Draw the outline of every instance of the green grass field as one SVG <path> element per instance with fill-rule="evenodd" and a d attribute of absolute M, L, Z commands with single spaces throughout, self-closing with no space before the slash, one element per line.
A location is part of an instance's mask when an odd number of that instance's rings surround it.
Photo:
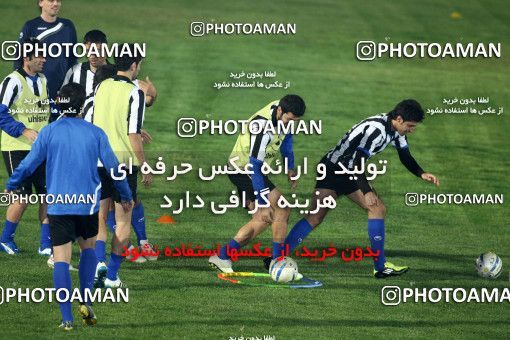
<path fill-rule="evenodd" d="M 404 193 L 500 193 L 510 198 L 508 176 L 510 139 L 508 135 L 510 100 L 509 82 L 510 8 L 505 1 L 309 1 L 155 1 L 87 1 L 65 0 L 60 15 L 75 22 L 79 39 L 91 28 L 103 29 L 110 41 L 146 42 L 148 56 L 142 64 L 141 77 L 149 76 L 158 89 L 158 101 L 146 113 L 145 126 L 155 141 L 145 149 L 154 161 L 161 155 L 169 167 L 187 161 L 199 167 L 225 163 L 236 137 L 203 135 L 192 139 L 178 138 L 176 131 L 177 118 L 246 119 L 263 106 L 289 92 L 301 95 L 307 102 L 306 118 L 323 120 L 323 135 L 294 137 L 296 160 L 306 156 L 313 165 L 340 139 L 346 130 L 365 117 L 390 110 L 400 99 L 415 98 L 426 108 L 442 106 L 443 98 L 490 97 L 490 106 L 507 110 L 501 115 L 430 115 L 409 139 L 412 153 L 424 169 L 439 176 L 442 186 L 435 188 L 408 173 L 391 147 L 376 159 L 388 159 L 388 173 L 377 179 L 374 185 L 389 210 L 386 222 L 386 247 L 389 260 L 412 267 L 405 276 L 379 281 L 371 277 L 372 262 L 344 263 L 339 257 L 317 264 L 299 258 L 300 272 L 324 283 L 323 288 L 304 290 L 236 286 L 219 280 L 203 258 L 175 259 L 162 257 L 158 261 L 139 265 L 124 262 L 119 275 L 130 288 L 129 304 L 94 306 L 99 319 L 96 328 L 77 327 L 70 335 L 56 329 L 61 316 L 56 304 L 0 304 L 0 338 L 94 337 L 99 338 L 157 337 L 162 338 L 217 338 L 274 336 L 279 339 L 387 337 L 391 338 L 510 338 L 508 304 L 408 303 L 394 308 L 381 305 L 380 290 L 385 284 L 406 287 L 509 287 L 510 247 L 508 201 L 501 205 L 423 205 L 408 208 L 404 203 Z M 208 247 L 228 241 L 249 217 L 241 208 L 216 217 L 208 210 L 188 210 L 175 217 L 177 224 L 157 224 L 155 219 L 170 212 L 160 208 L 163 195 L 179 199 L 187 189 L 209 200 L 225 201 L 234 188 L 225 176 L 203 184 L 194 172 L 169 183 L 160 175 L 151 188 L 141 188 L 139 195 L 144 202 L 150 242 L 161 246 L 191 243 Z M 364 63 L 355 59 L 355 44 L 361 40 L 386 41 L 393 42 L 502 42 L 503 50 L 501 59 L 383 59 Z M 30 207 L 19 226 L 16 240 L 23 252 L 14 258 L 0 253 L 0 287 L 52 287 L 52 276 L 45 259 L 37 255 L 39 232 L 36 207 Z M 307 240 L 309 246 L 327 247 L 331 242 L 339 246 L 368 246 L 366 213 L 343 197 L 321 226 Z M 189 35 L 189 24 L 194 21 L 217 22 L 296 22 L 296 36 L 213 36 L 194 38 Z M 213 89 L 214 82 L 228 80 L 230 72 L 275 70 L 279 81 L 290 81 L 291 89 Z M 0 3 L 2 40 L 15 40 L 24 22 L 38 15 L 34 0 Z M 504 270 L 499 280 L 480 279 L 474 270 L 474 258 L 491 249 L 503 259 Z M 263 272 L 261 259 L 243 259 L 235 265 L 237 270 Z M 314 184 L 313 172 L 302 179 L 296 192 L 300 198 L 308 198 Z M 291 194 L 285 176 L 272 178 L 285 193 Z M 5 77 L 11 71 L 11 63 L 1 62 L 0 77 Z M 270 246 L 270 230 L 259 238 L 265 246 Z M 301 217 L 296 211 L 290 217 L 290 227 Z M 463 17 L 454 21 L 449 15 L 457 10 Z M 2 161 L 1 184 L 8 179 Z M 76 287 L 79 281 L 76 273 L 71 274 Z M 80 257 L 76 247 L 73 264 Z M 6 210 L 0 209 L 2 224 Z"/>

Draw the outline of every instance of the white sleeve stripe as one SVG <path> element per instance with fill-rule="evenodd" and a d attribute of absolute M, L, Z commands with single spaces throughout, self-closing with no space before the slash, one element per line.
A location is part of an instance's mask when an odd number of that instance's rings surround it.
<path fill-rule="evenodd" d="M 384 137 L 382 132 L 378 129 L 375 130 L 369 137 L 366 143 L 365 148 L 368 149 L 369 153 L 372 154 L 376 148 L 378 146 L 383 143 L 384 143 Z"/>
<path fill-rule="evenodd" d="M 140 133 L 141 128 L 143 120 L 145 105 L 143 101 L 143 92 L 136 87 L 131 94 L 130 99 L 130 105 L 128 117 L 128 134 L 133 133 Z M 142 94 L 139 93 L 142 92 Z"/>
<path fill-rule="evenodd" d="M 93 121 L 93 104 L 94 98 L 95 97 L 91 96 L 86 99 L 86 100 L 83 107 L 83 114 L 84 120 L 92 123 Z"/>
<path fill-rule="evenodd" d="M 364 130 L 364 135 L 360 142 L 358 147 L 365 149 L 370 149 L 370 144 L 368 148 L 366 148 L 366 143 L 367 145 L 368 140 L 372 135 L 376 134 L 378 130 L 377 130 L 373 127 L 369 125 L 366 128 L 365 132 Z"/>
<path fill-rule="evenodd" d="M 261 161 L 264 161 L 266 155 L 266 151 L 267 147 L 271 140 L 271 136 L 267 134 L 262 135 L 261 134 L 257 135 L 251 135 L 251 145 L 250 156 L 254 157 Z"/>
<path fill-rule="evenodd" d="M 21 85 L 19 81 L 16 77 L 8 77 L 1 83 L 0 98 L 0 102 L 8 107 L 12 105 L 17 98 L 21 90 Z"/>
<path fill-rule="evenodd" d="M 64 80 L 62 84 L 62 86 L 66 85 L 70 82 L 71 78 L 73 75 L 73 71 L 74 67 L 73 67 L 69 69 L 66 74 Z"/>
<path fill-rule="evenodd" d="M 50 29 L 46 30 L 40 34 L 35 38 L 38 40 L 42 40 L 51 35 L 57 32 L 64 26 L 62 22 L 60 22 L 54 27 Z"/>
<path fill-rule="evenodd" d="M 70 78 L 72 78 L 72 82 L 76 83 L 80 83 L 81 65 L 82 65 L 81 63 L 72 67 L 71 70 L 72 73 Z"/>

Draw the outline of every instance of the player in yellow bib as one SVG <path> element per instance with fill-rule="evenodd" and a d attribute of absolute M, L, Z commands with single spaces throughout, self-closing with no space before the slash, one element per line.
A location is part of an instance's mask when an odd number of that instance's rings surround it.
<path fill-rule="evenodd" d="M 30 151 L 39 131 L 48 124 L 50 109 L 46 79 L 42 72 L 46 59 L 41 56 L 36 56 L 34 51 L 23 58 L 23 66 L 7 76 L 0 85 L 0 109 L 1 149 L 9 177 Z M 7 210 L 5 222 L 0 241 L 0 250 L 11 255 L 19 254 L 19 250 L 14 240 L 15 233 L 19 222 L 28 205 L 26 196 L 10 204 Z M 38 194 L 46 194 L 45 171 L 45 165 L 41 164 L 35 171 L 33 175 L 26 179 L 16 193 L 25 196 L 32 195 L 32 185 Z M 51 255 L 51 245 L 49 225 L 46 204 L 40 202 L 39 209 L 39 217 L 41 224 L 41 241 L 38 253 L 47 256 Z M 32 52 L 41 43 L 37 40 L 32 38 L 23 41 L 24 46 L 32 45 Z"/>
<path fill-rule="evenodd" d="M 136 56 L 134 46 L 129 44 L 131 55 L 115 56 L 116 75 L 101 82 L 96 89 L 93 102 L 91 121 L 94 125 L 101 127 L 107 135 L 113 150 L 121 164 L 133 164 L 132 172 L 127 175 L 127 180 L 133 195 L 133 199 L 137 203 L 137 175 L 139 167 L 145 162 L 145 157 L 141 134 L 145 110 L 145 93 L 133 83 L 140 70 L 141 56 Z M 99 287 L 103 286 L 113 288 L 124 286 L 117 274 L 122 261 L 123 248 L 128 246 L 133 208 L 126 212 L 121 208 L 121 198 L 119 193 L 114 187 L 111 179 L 101 165 L 98 169 L 102 184 L 99 217 L 99 228 L 106 237 L 106 222 L 108 210 L 108 199 L 112 198 L 115 203 L 115 213 L 116 227 L 112 242 L 112 250 L 109 261 L 108 266 L 98 257 L 99 262 L 96 270 L 97 278 L 95 286 Z M 96 243 L 96 254 L 104 254 L 105 242 L 98 236 Z M 149 186 L 152 181 L 151 174 L 142 174 L 142 183 Z"/>
<path fill-rule="evenodd" d="M 292 134 L 286 134 L 282 127 L 287 125 L 292 121 L 298 121 L 304 114 L 306 107 L 302 98 L 297 95 L 286 95 L 282 99 L 270 103 L 250 117 L 248 121 L 248 127 L 245 132 L 240 134 L 229 158 L 231 162 L 233 161 L 243 170 L 248 163 L 254 172 L 250 175 L 246 174 L 230 174 L 229 179 L 237 188 L 239 194 L 245 196 L 247 201 L 245 207 L 253 211 L 256 201 L 259 205 L 251 220 L 241 228 L 233 239 L 226 245 L 221 248 L 220 254 L 211 256 L 208 261 L 211 266 L 225 273 L 233 272 L 229 253 L 237 250 L 247 244 L 272 224 L 273 236 L 273 259 L 278 258 L 285 252 L 282 243 L 285 237 L 290 209 L 279 207 L 277 203 L 282 194 L 267 177 L 261 171 L 263 163 L 272 164 L 280 154 L 288 160 L 289 170 L 289 180 L 295 176 L 294 170 L 294 159 L 292 143 Z M 292 189 L 297 185 L 296 181 L 291 181 Z"/>

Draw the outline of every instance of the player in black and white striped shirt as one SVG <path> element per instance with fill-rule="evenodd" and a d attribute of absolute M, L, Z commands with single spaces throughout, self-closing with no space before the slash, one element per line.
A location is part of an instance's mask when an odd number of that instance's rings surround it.
<path fill-rule="evenodd" d="M 152 105 L 156 98 L 157 92 L 155 87 L 147 77 L 145 81 L 136 79 L 131 82 L 144 92 L 145 99 L 145 106 L 148 107 Z M 114 77 L 116 70 L 115 66 L 111 64 L 106 64 L 98 67 L 95 73 L 93 81 L 93 88 L 97 90 L 97 85 L 106 79 Z M 82 116 L 87 122 L 92 122 L 92 116 L 94 97 L 94 92 L 87 96 L 83 107 Z M 145 143 L 150 143 L 153 139 L 147 131 L 142 129 L 142 138 Z"/>
<path fill-rule="evenodd" d="M 410 172 L 428 182 L 439 185 L 439 180 L 433 175 L 422 170 L 410 153 L 406 135 L 413 132 L 418 124 L 424 119 L 424 112 L 417 101 L 410 99 L 401 102 L 389 113 L 367 118 L 351 128 L 343 137 L 336 146 L 323 157 L 319 164 L 325 171 L 319 176 L 314 190 L 319 193 L 312 198 L 313 205 L 311 211 L 318 211 L 313 214 L 309 214 L 295 225 L 287 237 L 285 243 L 289 245 L 289 251 L 293 250 L 308 234 L 322 222 L 329 210 L 326 206 L 317 209 L 317 201 L 322 202 L 327 196 L 335 199 L 344 194 L 361 207 L 368 211 L 368 232 L 373 250 L 380 253 L 374 260 L 374 277 L 381 278 L 403 274 L 409 269 L 404 266 L 396 266 L 386 261 L 384 254 L 384 220 L 386 212 L 385 206 L 369 184 L 364 173 L 354 175 L 344 174 L 335 174 L 335 170 L 351 170 L 363 168 L 362 164 L 371 157 L 384 150 L 387 145 L 392 144 L 397 150 L 400 160 Z"/>
<path fill-rule="evenodd" d="M 86 96 L 90 96 L 94 91 L 93 83 L 95 73 L 98 67 L 108 64 L 105 56 L 97 56 L 91 55 L 86 62 L 78 63 L 68 70 L 64 79 L 63 86 L 71 82 L 78 83 L 84 87 L 86 92 Z M 99 30 L 91 30 L 85 34 L 83 42 L 88 50 L 91 45 L 95 45 L 98 51 L 101 51 L 101 44 L 107 44 L 106 34 Z"/>
<path fill-rule="evenodd" d="M 23 43 L 33 45 L 32 53 L 23 58 L 22 66 L 7 76 L 0 84 L 0 111 L 1 149 L 8 175 L 12 174 L 14 170 L 27 156 L 40 130 L 47 125 L 50 112 L 50 101 L 47 80 L 42 71 L 46 61 L 44 57 L 36 55 L 35 48 L 41 44 L 38 40 L 31 38 L 23 41 Z M 0 250 L 12 255 L 18 254 L 19 250 L 13 238 L 18 225 L 29 203 L 17 200 L 10 203 L 7 209 L 5 222 L 0 239 Z M 38 194 L 46 194 L 45 166 L 41 165 L 23 184 L 17 194 L 31 195 L 33 186 Z M 51 252 L 51 244 L 46 204 L 42 203 L 39 206 L 39 217 L 41 224 L 41 242 L 38 251 L 40 255 L 49 256 Z"/>
<path fill-rule="evenodd" d="M 110 65 L 105 57 L 99 57 L 91 55 L 86 62 L 76 64 L 67 72 L 62 86 L 63 86 L 71 82 L 78 83 L 84 87 L 86 91 L 86 97 L 87 99 L 85 105 L 93 100 L 89 98 L 93 96 L 95 87 L 99 82 L 94 83 L 95 74 L 101 66 Z M 140 80 L 136 79 L 132 81 L 136 86 L 143 90 L 145 97 L 145 102 L 147 107 L 151 106 L 154 102 L 156 98 L 157 92 L 155 87 L 148 77 L 144 80 Z M 99 52 L 102 44 L 107 44 L 107 38 L 104 32 L 97 30 L 91 30 L 84 35 L 84 43 L 88 50 L 93 43 Z"/>

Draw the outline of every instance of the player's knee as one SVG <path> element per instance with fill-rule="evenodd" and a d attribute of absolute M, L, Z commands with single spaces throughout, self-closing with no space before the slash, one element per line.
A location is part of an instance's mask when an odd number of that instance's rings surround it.
<path fill-rule="evenodd" d="M 272 214 L 265 215 L 259 214 L 255 214 L 250 222 L 253 223 L 260 224 L 264 224 L 265 226 L 266 227 L 272 223 L 273 222 L 273 218 Z"/>
<path fill-rule="evenodd" d="M 254 201 L 251 201 L 251 200 L 247 202 L 245 207 L 244 208 L 250 211 L 254 210 L 255 206 L 255 205 Z"/>
<path fill-rule="evenodd" d="M 79 240 L 79 244 L 80 248 L 82 251 L 86 249 L 94 249 L 95 247 L 95 245 L 96 237 L 92 237 L 87 239 L 86 240 L 82 239 Z"/>
<path fill-rule="evenodd" d="M 386 208 L 384 204 L 382 203 L 381 203 L 377 206 L 379 207 L 379 211 L 382 216 L 386 216 Z"/>
<path fill-rule="evenodd" d="M 386 215 L 386 209 L 385 205 L 381 202 L 380 201 L 377 205 L 373 205 L 368 207 L 369 212 L 373 214 L 377 215 L 381 217 L 385 217 Z"/>
<path fill-rule="evenodd" d="M 277 207 L 279 208 L 275 208 L 274 215 L 271 222 L 288 222 L 288 220 L 290 213 L 291 209 L 289 207 L 281 208 Z"/>

